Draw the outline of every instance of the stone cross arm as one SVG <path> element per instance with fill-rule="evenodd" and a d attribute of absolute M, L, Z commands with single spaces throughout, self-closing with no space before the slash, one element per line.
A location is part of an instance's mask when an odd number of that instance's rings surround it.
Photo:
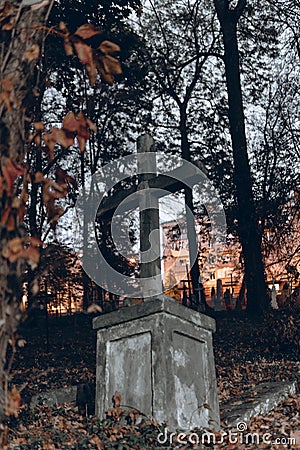
<path fill-rule="evenodd" d="M 186 183 L 190 185 L 196 184 L 199 180 L 196 166 L 194 170 L 191 165 L 186 172 L 184 179 L 185 183 L 177 180 L 182 178 L 182 169 L 179 167 L 171 171 L 166 175 L 161 174 L 153 177 L 148 180 L 149 188 L 159 189 L 156 194 L 158 198 L 182 190 L 186 187 Z M 103 199 L 97 213 L 97 221 L 103 220 L 112 217 L 119 204 L 128 198 L 126 204 L 129 210 L 137 207 L 136 198 L 129 199 L 131 195 L 138 191 L 138 184 L 137 182 L 129 188 L 119 191 L 112 195 Z"/>

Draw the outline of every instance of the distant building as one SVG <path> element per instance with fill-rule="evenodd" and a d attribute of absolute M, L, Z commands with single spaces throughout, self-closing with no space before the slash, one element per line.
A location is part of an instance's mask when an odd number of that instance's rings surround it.
<path fill-rule="evenodd" d="M 210 299 L 212 288 L 216 289 L 217 279 L 221 279 L 224 289 L 229 288 L 234 297 L 238 296 L 242 282 L 242 274 L 239 259 L 240 251 L 239 246 L 235 245 L 234 248 L 216 248 L 209 250 L 209 242 L 198 233 L 198 238 L 199 264 L 201 280 L 204 286 L 206 297 L 209 301 Z M 176 281 L 177 285 L 182 289 L 185 285 L 188 290 L 188 284 L 190 265 L 187 233 L 185 222 L 169 221 L 162 224 L 163 238 L 163 262 L 164 284 L 165 289 L 169 288 L 166 282 L 171 278 Z"/>
<path fill-rule="evenodd" d="M 205 291 L 206 298 L 210 301 L 217 289 L 217 280 L 221 280 L 223 293 L 228 287 L 233 298 L 237 299 L 241 290 L 243 279 L 243 270 L 241 254 L 241 246 L 233 236 L 229 235 L 225 246 L 215 246 L 212 250 L 209 240 L 209 234 L 201 233 L 201 225 L 196 223 L 196 228 L 198 240 L 199 264 L 200 274 Z M 265 261 L 267 282 L 270 289 L 274 286 L 278 295 L 279 300 L 283 301 L 299 283 L 300 262 L 287 264 L 284 256 L 291 254 L 299 246 L 300 236 L 300 229 L 298 221 L 291 234 L 281 246 L 270 246 L 277 230 L 266 229 L 263 237 L 265 246 L 270 250 L 264 252 L 263 256 Z M 190 266 L 187 233 L 185 219 L 181 221 L 170 221 L 162 223 L 163 245 L 163 262 L 164 284 L 165 289 L 169 289 L 171 284 L 176 281 L 178 288 L 188 287 L 188 282 Z"/>

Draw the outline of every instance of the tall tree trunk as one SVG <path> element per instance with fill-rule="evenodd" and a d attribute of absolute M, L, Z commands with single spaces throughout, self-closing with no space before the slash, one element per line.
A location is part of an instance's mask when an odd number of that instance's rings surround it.
<path fill-rule="evenodd" d="M 84 269 L 82 269 L 83 294 L 83 311 L 87 311 L 89 304 L 89 291 L 90 279 Z M 88 225 L 87 220 L 85 214 L 83 216 L 83 259 L 87 257 L 88 257 Z M 85 197 L 86 190 L 84 189 L 86 188 L 85 183 L 84 160 L 84 155 L 85 154 L 81 153 L 81 179 L 82 183 L 83 197 Z"/>
<path fill-rule="evenodd" d="M 199 311 L 203 312 L 207 309 L 207 305 L 200 296 L 200 277 L 199 260 L 198 243 L 195 226 L 193 198 L 192 188 L 186 187 L 184 192 L 185 196 L 185 205 L 189 208 L 193 215 L 187 214 L 187 233 L 189 246 L 191 279 L 193 292 L 196 300 L 196 305 L 192 305 Z M 183 103 L 180 109 L 180 124 L 181 146 L 181 152 L 182 158 L 189 162 L 191 162 L 190 147 L 187 130 L 187 105 Z"/>
<path fill-rule="evenodd" d="M 234 176 L 238 206 L 238 231 L 243 253 L 245 268 L 245 279 L 247 290 L 247 309 L 252 316 L 261 316 L 267 308 L 267 291 L 261 249 L 261 236 L 258 226 L 258 222 L 252 190 L 252 182 L 247 147 L 240 75 L 238 42 L 237 37 L 237 24 L 246 4 L 246 0 L 240 0 L 234 9 L 230 9 L 228 0 L 214 0 L 215 5 L 223 36 L 225 69 L 228 97 L 230 130 L 232 142 L 234 166 Z"/>
<path fill-rule="evenodd" d="M 24 2 L 16 1 L 8 1 L 1 5 L 3 15 L 14 27 L 10 30 L 3 30 L 0 21 L 1 38 L 3 39 L 0 45 L 0 85 L 1 89 L 0 106 L 1 183 L 0 217 L 0 316 L 0 422 L 4 419 L 6 413 L 7 385 L 7 370 L 9 366 L 7 359 L 8 345 L 14 346 L 14 336 L 21 318 L 20 304 L 22 295 L 24 270 L 24 260 L 19 259 L 14 262 L 10 262 L 4 250 L 11 239 L 25 235 L 24 227 L 18 216 L 18 199 L 13 181 L 21 172 L 21 167 L 25 158 L 26 132 L 31 111 L 31 106 L 34 101 L 35 71 L 36 60 L 30 60 L 28 50 L 37 50 L 40 46 L 43 36 L 40 26 L 44 21 L 47 10 L 43 7 L 34 11 L 29 7 L 24 6 Z"/>

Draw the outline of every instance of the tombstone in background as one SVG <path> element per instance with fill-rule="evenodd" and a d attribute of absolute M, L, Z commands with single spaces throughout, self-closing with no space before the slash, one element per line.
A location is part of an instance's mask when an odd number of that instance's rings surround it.
<path fill-rule="evenodd" d="M 215 287 L 213 286 L 211 289 L 211 300 L 212 306 L 215 310 L 216 294 Z"/>
<path fill-rule="evenodd" d="M 229 288 L 226 288 L 225 292 L 224 293 L 224 301 L 226 310 L 230 310 L 232 309 L 231 298 L 231 294 Z"/>
<path fill-rule="evenodd" d="M 142 304 L 131 306 L 94 319 L 93 326 L 97 333 L 96 413 L 101 418 L 105 418 L 105 411 L 112 406 L 112 397 L 117 390 L 122 396 L 121 404 L 138 410 L 161 423 L 166 421 L 170 430 L 181 429 L 190 430 L 196 427 L 219 428 L 219 413 L 212 339 L 212 335 L 215 330 L 215 322 L 212 318 L 178 304 L 175 300 L 162 294 L 156 295 L 158 283 L 158 267 L 160 271 L 160 258 L 144 259 L 145 268 L 141 271 L 150 279 L 146 286 L 147 293 Z M 146 214 L 146 208 L 140 215 L 141 239 L 149 239 L 149 235 L 159 228 L 158 214 Z M 138 142 L 138 152 L 150 151 L 152 141 L 148 136 L 142 136 Z M 141 242 L 141 247 L 147 252 L 149 243 Z M 144 179 L 139 182 L 145 184 L 139 187 L 144 189 L 149 181 Z M 156 249 L 160 250 L 160 244 L 156 241 Z M 145 236 L 145 227 L 149 234 Z M 160 234 L 156 232 L 157 240 Z"/>
<path fill-rule="evenodd" d="M 280 308 L 278 308 L 277 299 L 277 295 L 276 288 L 274 284 L 275 283 L 273 283 L 271 291 L 271 307 L 276 310 Z"/>
<path fill-rule="evenodd" d="M 217 279 L 217 292 L 216 296 L 215 307 L 214 306 L 215 311 L 222 311 L 223 307 L 222 304 L 223 290 L 222 285 L 222 281 L 221 279 Z"/>

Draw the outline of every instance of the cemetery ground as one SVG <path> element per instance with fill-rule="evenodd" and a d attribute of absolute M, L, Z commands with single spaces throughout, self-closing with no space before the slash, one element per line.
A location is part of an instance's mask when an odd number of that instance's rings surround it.
<path fill-rule="evenodd" d="M 88 416 L 73 403 L 67 403 L 55 406 L 40 403 L 34 409 L 30 408 L 30 400 L 33 395 L 54 389 L 85 383 L 95 383 L 95 351 L 96 337 L 91 325 L 92 317 L 84 314 L 73 316 L 49 319 L 49 343 L 46 338 L 46 322 L 43 317 L 33 323 L 23 325 L 19 332 L 21 345 L 18 349 L 13 362 L 11 386 L 16 386 L 11 408 L 12 415 L 7 422 L 7 444 L 3 444 L 3 448 L 12 449 L 96 449 L 120 449 L 190 448 L 206 448 L 197 444 L 178 444 L 173 437 L 173 443 L 159 444 L 157 437 L 163 428 L 150 419 L 135 411 L 124 411 L 121 398 L 116 398 L 114 408 L 108 411 L 107 421 L 101 422 L 94 416 Z M 263 382 L 295 380 L 299 383 L 300 377 L 299 349 L 300 345 L 300 309 L 275 311 L 265 322 L 257 324 L 252 323 L 243 312 L 223 312 L 215 316 L 217 323 L 217 331 L 214 337 L 214 344 L 219 400 L 221 405 L 233 399 L 242 404 L 241 396 L 248 388 L 255 387 Z M 299 433 L 300 427 L 299 411 L 300 407 L 299 389 L 296 394 L 291 395 L 270 412 L 252 419 L 248 426 L 248 431 L 261 434 L 268 433 L 274 438 L 284 439 L 280 442 L 286 442 L 291 433 Z M 225 437 L 224 443 L 215 445 L 209 444 L 207 448 L 251 449 L 262 448 L 271 449 L 300 448 L 289 444 L 245 444 L 228 442 Z M 21 395 L 21 406 L 18 412 L 19 401 L 18 390 Z M 223 430 L 229 430 L 223 422 Z M 256 395 L 255 388 L 252 395 Z"/>

